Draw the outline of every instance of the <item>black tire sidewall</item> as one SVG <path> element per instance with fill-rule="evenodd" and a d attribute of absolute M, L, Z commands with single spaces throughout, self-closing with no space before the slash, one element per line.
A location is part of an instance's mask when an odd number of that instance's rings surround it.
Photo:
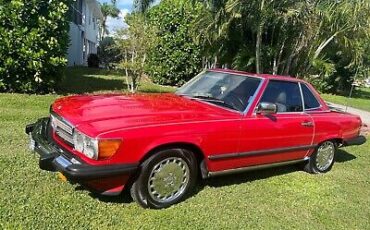
<path fill-rule="evenodd" d="M 136 198 L 140 204 L 141 203 L 146 204 L 147 207 L 156 209 L 168 207 L 180 201 L 185 198 L 194 187 L 196 180 L 198 172 L 197 162 L 195 156 L 191 151 L 183 149 L 177 148 L 173 148 L 175 149 L 170 149 L 159 151 L 155 153 L 150 157 L 144 161 L 141 167 L 141 171 L 135 183 L 136 188 L 135 188 L 137 196 Z M 190 172 L 189 181 L 182 195 L 178 197 L 170 202 L 159 202 L 152 199 L 149 193 L 148 188 L 148 183 L 149 177 L 154 166 L 160 162 L 171 157 L 178 157 L 182 159 L 186 162 Z"/>

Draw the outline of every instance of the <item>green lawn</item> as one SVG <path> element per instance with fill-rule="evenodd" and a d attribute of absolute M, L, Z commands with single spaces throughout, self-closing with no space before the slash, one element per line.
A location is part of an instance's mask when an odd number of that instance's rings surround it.
<path fill-rule="evenodd" d="M 0 229 L 14 228 L 31 229 L 171 229 L 279 229 L 283 228 L 298 229 L 370 229 L 370 142 L 360 147 L 348 147 L 340 150 L 335 164 L 331 172 L 323 175 L 312 175 L 305 173 L 295 166 L 284 167 L 209 179 L 198 183 L 195 194 L 184 202 L 163 210 L 151 210 L 143 209 L 133 202 L 126 193 L 118 197 L 97 197 L 78 186 L 60 181 L 56 174 L 38 170 L 38 157 L 27 150 L 28 138 L 24 133 L 24 126 L 42 116 L 47 116 L 50 103 L 59 95 L 45 95 L 41 96 L 14 94 L 0 94 Z M 110 90 L 107 85 L 99 84 L 99 87 L 91 85 L 91 79 L 87 78 L 71 79 L 68 84 L 78 81 L 85 82 L 92 92 Z M 109 76 L 107 81 L 117 80 L 113 85 L 122 83 L 118 76 Z M 91 78 L 98 78 L 95 71 Z M 74 92 L 80 92 L 77 84 Z M 122 90 L 118 85 L 116 90 Z"/>
<path fill-rule="evenodd" d="M 118 92 L 127 91 L 127 88 L 125 78 L 123 74 L 116 71 L 109 71 L 102 69 L 95 69 L 80 67 L 74 67 L 72 68 L 68 68 L 65 74 L 66 75 L 64 80 L 61 84 L 57 93 L 65 95 L 66 94 L 92 93 L 107 92 L 105 91 L 114 92 Z M 139 87 L 139 92 L 163 93 L 168 92 L 172 92 L 176 89 L 172 87 L 167 87 L 154 84 L 147 79 L 143 79 Z"/>
<path fill-rule="evenodd" d="M 343 96 L 336 95 L 330 94 L 321 94 L 324 100 L 335 103 L 339 104 L 346 105 L 356 108 L 368 111 L 370 112 L 370 88 L 361 88 L 355 90 L 353 96 L 350 98 Z"/>

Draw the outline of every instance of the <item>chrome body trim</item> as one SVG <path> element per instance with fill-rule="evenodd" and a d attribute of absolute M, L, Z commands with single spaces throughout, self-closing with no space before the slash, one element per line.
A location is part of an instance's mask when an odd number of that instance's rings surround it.
<path fill-rule="evenodd" d="M 246 152 L 232 153 L 213 155 L 208 156 L 209 161 L 210 160 L 220 160 L 234 158 L 239 158 L 252 156 L 261 155 L 277 154 L 278 153 L 295 151 L 302 150 L 308 150 L 313 149 L 317 147 L 317 145 L 305 145 L 303 146 L 299 146 L 280 148 L 272 149 L 268 149 L 253 151 Z"/>
<path fill-rule="evenodd" d="M 286 165 L 295 164 L 301 162 L 303 162 L 309 160 L 309 157 L 304 157 L 306 158 L 294 160 L 281 162 L 273 163 L 269 164 L 257 165 L 249 166 L 240 168 L 223 170 L 222 171 L 208 172 L 208 177 L 212 177 L 216 176 L 227 175 L 231 174 L 238 173 L 255 170 L 263 169 L 268 168 L 281 166 Z"/>
<path fill-rule="evenodd" d="M 265 115 L 269 115 L 277 113 L 277 105 L 273 103 L 265 102 L 261 102 L 257 107 L 257 109 L 256 113 L 259 114 Z"/>
<path fill-rule="evenodd" d="M 263 84 L 265 81 L 265 79 L 261 78 L 260 78 L 261 80 L 259 84 L 259 85 L 255 91 L 253 95 L 250 99 L 250 101 L 247 106 L 243 112 L 244 115 L 248 114 L 249 110 L 250 110 L 253 103 L 256 99 L 257 96 L 261 89 Z M 255 108 L 252 109 L 255 110 Z M 258 104 L 257 105 L 258 107 Z"/>
<path fill-rule="evenodd" d="M 301 82 L 298 83 L 301 97 L 302 107 L 302 111 L 305 111 L 305 103 L 303 95 L 302 87 L 301 86 Z"/>
<path fill-rule="evenodd" d="M 319 109 L 323 107 L 320 100 L 319 101 L 316 95 L 307 84 L 303 83 L 300 82 L 299 84 L 300 86 L 302 98 L 303 101 L 304 111 L 313 111 Z M 301 85 L 302 84 L 306 85 L 305 86 L 311 93 L 317 102 L 318 102 L 319 106 L 317 107 L 312 108 L 308 109 L 305 108 L 304 103 L 303 91 Z"/>
<path fill-rule="evenodd" d="M 57 136 L 58 136 L 68 144 L 73 146 L 74 145 L 73 138 L 74 126 L 72 125 L 62 117 L 53 112 L 51 112 L 50 115 L 50 119 L 51 125 Z"/>

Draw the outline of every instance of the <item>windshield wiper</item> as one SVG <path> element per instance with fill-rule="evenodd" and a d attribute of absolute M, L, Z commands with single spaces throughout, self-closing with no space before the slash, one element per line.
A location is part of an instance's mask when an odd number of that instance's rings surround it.
<path fill-rule="evenodd" d="M 224 100 L 210 96 L 198 95 L 194 96 L 190 96 L 193 98 L 195 98 L 203 100 L 210 102 L 212 102 L 223 105 L 226 107 L 231 108 L 231 109 L 239 111 L 238 109 L 237 109 L 232 105 L 225 102 Z M 191 95 L 186 95 L 189 96 Z"/>

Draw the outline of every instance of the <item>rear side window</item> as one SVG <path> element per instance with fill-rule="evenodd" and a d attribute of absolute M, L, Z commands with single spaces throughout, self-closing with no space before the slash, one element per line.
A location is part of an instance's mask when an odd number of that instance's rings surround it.
<path fill-rule="evenodd" d="M 303 96 L 304 98 L 305 109 L 312 109 L 320 107 L 320 104 L 314 95 L 309 88 L 305 84 L 301 84 Z"/>
<path fill-rule="evenodd" d="M 270 80 L 266 89 L 262 97 L 261 102 L 266 102 L 275 103 L 277 106 L 278 112 L 303 112 L 302 100 L 300 91 L 298 83 L 294 82 Z"/>

